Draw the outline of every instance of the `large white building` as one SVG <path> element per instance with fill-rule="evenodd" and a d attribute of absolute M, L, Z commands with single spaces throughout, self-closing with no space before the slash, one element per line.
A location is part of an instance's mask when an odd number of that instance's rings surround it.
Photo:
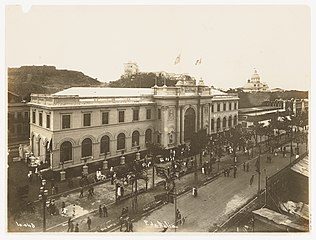
<path fill-rule="evenodd" d="M 189 141 L 193 133 L 200 129 L 204 129 L 210 134 L 222 131 L 236 125 L 238 117 L 238 96 L 233 94 L 226 94 L 210 88 L 201 81 L 196 85 L 194 81 L 178 81 L 175 87 L 163 86 L 144 89 L 140 88 L 97 88 L 75 87 L 50 95 L 32 94 L 30 104 L 30 143 L 32 152 L 44 162 L 49 162 L 56 171 L 61 169 L 61 164 L 65 169 L 83 165 L 85 160 L 89 163 L 103 161 L 121 156 L 123 149 L 125 154 L 146 150 L 147 143 L 157 143 L 166 148 L 171 148 Z"/>
<path fill-rule="evenodd" d="M 242 88 L 244 92 L 251 92 L 264 91 L 268 91 L 269 89 L 268 84 L 260 81 L 260 77 L 256 70 L 254 70 L 254 72 L 250 80 L 249 78 L 247 82 Z"/>

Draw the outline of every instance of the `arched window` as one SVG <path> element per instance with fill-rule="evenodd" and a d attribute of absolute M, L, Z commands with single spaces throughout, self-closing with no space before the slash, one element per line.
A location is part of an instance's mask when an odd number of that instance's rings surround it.
<path fill-rule="evenodd" d="M 120 133 L 117 137 L 117 150 L 125 149 L 125 135 L 124 133 Z"/>
<path fill-rule="evenodd" d="M 232 103 L 230 101 L 229 106 L 229 110 L 232 110 Z"/>
<path fill-rule="evenodd" d="M 60 162 L 63 162 L 72 160 L 72 146 L 71 142 L 67 141 L 66 141 L 62 143 L 60 149 Z"/>
<path fill-rule="evenodd" d="M 87 138 L 83 140 L 82 143 L 82 157 L 85 157 L 92 156 L 92 140 L 89 138 Z"/>
<path fill-rule="evenodd" d="M 138 131 L 134 131 L 132 134 L 132 146 L 134 147 L 135 146 L 139 146 L 139 135 L 140 135 Z"/>
<path fill-rule="evenodd" d="M 237 115 L 235 115 L 234 118 L 234 125 L 237 125 Z"/>
<path fill-rule="evenodd" d="M 211 119 L 211 131 L 214 131 L 214 119 Z"/>
<path fill-rule="evenodd" d="M 223 128 L 224 130 L 227 126 L 227 121 L 225 116 L 223 119 Z"/>
<path fill-rule="evenodd" d="M 105 153 L 105 154 L 109 152 L 110 150 L 110 140 L 108 136 L 106 135 L 102 137 L 100 143 L 100 153 Z"/>
<path fill-rule="evenodd" d="M 145 133 L 145 143 L 147 144 L 148 143 L 152 143 L 152 130 L 151 129 L 147 129 Z"/>
<path fill-rule="evenodd" d="M 228 126 L 229 128 L 232 127 L 232 116 L 229 116 L 228 121 Z"/>
<path fill-rule="evenodd" d="M 218 118 L 216 123 L 217 127 L 216 125 L 217 131 L 220 131 L 221 125 L 221 123 L 220 118 Z"/>

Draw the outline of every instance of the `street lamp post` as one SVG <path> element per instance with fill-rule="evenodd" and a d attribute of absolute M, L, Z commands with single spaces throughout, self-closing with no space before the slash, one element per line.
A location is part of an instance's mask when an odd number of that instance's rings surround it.
<path fill-rule="evenodd" d="M 46 202 L 48 194 L 48 190 L 45 188 L 46 182 L 46 181 L 44 178 L 42 181 L 42 187 L 41 185 L 38 197 L 41 202 L 42 200 L 43 212 L 43 232 L 46 232 Z"/>

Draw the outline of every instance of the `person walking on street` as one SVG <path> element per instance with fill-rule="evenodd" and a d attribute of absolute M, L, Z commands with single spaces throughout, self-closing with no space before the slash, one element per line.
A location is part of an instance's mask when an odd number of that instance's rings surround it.
<path fill-rule="evenodd" d="M 99 216 L 101 219 L 102 215 L 102 208 L 100 204 L 99 206 Z"/>
<path fill-rule="evenodd" d="M 129 227 L 128 225 L 129 232 L 133 232 L 133 224 L 131 220 L 129 220 Z"/>
<path fill-rule="evenodd" d="M 84 188 L 82 186 L 80 189 L 80 193 L 79 198 L 82 198 L 83 196 Z"/>
<path fill-rule="evenodd" d="M 73 208 L 73 218 L 75 215 L 76 209 L 76 205 L 74 203 Z"/>
<path fill-rule="evenodd" d="M 234 167 L 234 171 L 233 169 L 234 173 L 233 171 L 234 178 L 236 178 L 237 168 L 236 164 Z"/>
<path fill-rule="evenodd" d="M 71 219 L 70 226 L 70 232 L 73 232 L 74 230 L 74 224 L 72 220 Z"/>
<path fill-rule="evenodd" d="M 71 218 L 69 216 L 68 221 L 68 227 L 67 232 L 69 232 L 71 228 Z"/>
<path fill-rule="evenodd" d="M 246 171 L 249 172 L 249 163 L 247 163 L 246 166 Z"/>
<path fill-rule="evenodd" d="M 79 232 L 79 224 L 77 223 L 75 227 L 74 233 L 75 232 Z"/>
<path fill-rule="evenodd" d="M 227 175 L 229 178 L 230 170 L 231 169 L 228 169 L 227 171 Z"/>
<path fill-rule="evenodd" d="M 252 175 L 250 179 L 250 185 L 252 185 L 254 179 L 254 175 Z"/>
<path fill-rule="evenodd" d="M 88 230 L 91 230 L 91 220 L 89 216 L 87 220 Z"/>
<path fill-rule="evenodd" d="M 108 217 L 108 214 L 106 205 L 104 203 L 103 208 L 103 217 Z"/>
<path fill-rule="evenodd" d="M 246 171 L 246 163 L 244 161 L 243 166 L 243 171 Z"/>

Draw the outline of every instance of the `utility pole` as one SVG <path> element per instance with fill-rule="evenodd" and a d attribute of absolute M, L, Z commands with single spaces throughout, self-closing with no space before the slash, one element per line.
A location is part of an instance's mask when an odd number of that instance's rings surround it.
<path fill-rule="evenodd" d="M 174 229 L 176 233 L 177 223 L 177 200 L 176 187 L 175 182 L 173 179 L 174 189 L 174 199 L 175 213 L 175 225 L 174 223 L 175 227 Z"/>

